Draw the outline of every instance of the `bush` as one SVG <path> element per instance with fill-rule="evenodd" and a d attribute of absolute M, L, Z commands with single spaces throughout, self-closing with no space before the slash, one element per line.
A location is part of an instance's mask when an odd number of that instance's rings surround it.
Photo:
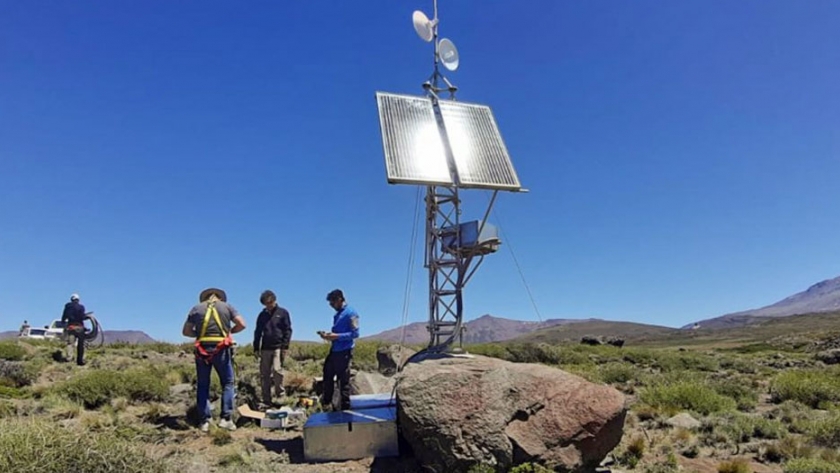
<path fill-rule="evenodd" d="M 808 431 L 809 435 L 815 444 L 823 446 L 835 448 L 840 446 L 840 413 L 836 412 L 832 415 L 814 422 L 809 426 Z"/>
<path fill-rule="evenodd" d="M 752 438 L 769 439 L 779 439 L 787 436 L 787 431 L 785 427 L 781 422 L 742 414 L 731 416 L 727 416 L 722 419 L 721 426 L 731 440 L 735 443 L 742 443 L 750 441 Z"/>
<path fill-rule="evenodd" d="M 629 443 L 623 452 L 619 454 L 617 458 L 618 462 L 631 468 L 635 468 L 644 456 L 646 448 L 645 440 L 644 437 L 637 436 Z"/>
<path fill-rule="evenodd" d="M 636 378 L 637 374 L 637 369 L 630 365 L 623 363 L 607 363 L 599 367 L 599 372 L 601 380 L 605 383 L 611 384 L 614 383 L 625 383 Z"/>
<path fill-rule="evenodd" d="M 754 409 L 758 402 L 758 394 L 754 388 L 750 385 L 749 381 L 742 379 L 724 379 L 712 383 L 712 388 L 719 394 L 732 398 L 736 403 L 738 410 L 747 411 Z"/>
<path fill-rule="evenodd" d="M 786 371 L 776 376 L 771 382 L 770 391 L 774 402 L 782 402 L 788 400 L 795 400 L 816 409 L 823 403 L 834 403 L 840 401 L 840 376 L 836 370 L 831 371 L 825 370 L 797 370 L 795 371 Z"/>
<path fill-rule="evenodd" d="M 70 471 L 82 471 L 90 473 L 102 473 L 116 471 L 131 473 L 162 472 L 168 471 L 165 465 L 159 461 L 149 457 L 129 442 L 120 440 L 110 435 L 102 435 L 90 432 L 76 432 L 62 428 L 54 423 L 21 419 L 11 419 L 5 421 L 0 433 L 0 451 L 15 453 L 11 455 L 0 455 L 0 471 L 52 473 L 62 473 Z"/>
<path fill-rule="evenodd" d="M 835 473 L 840 471 L 840 463 L 828 461 L 820 459 L 810 458 L 797 458 L 786 463 L 783 467 L 783 473 Z"/>
<path fill-rule="evenodd" d="M 539 464 L 529 463 L 523 463 L 525 464 L 518 465 L 510 469 L 508 473 L 550 473 L 553 471 Z"/>
<path fill-rule="evenodd" d="M 718 473 L 751 473 L 751 469 L 746 461 L 742 459 L 734 459 L 736 460 L 727 461 L 723 462 L 718 465 Z"/>
<path fill-rule="evenodd" d="M 779 441 L 768 445 L 765 450 L 763 456 L 764 460 L 773 463 L 778 463 L 796 458 L 807 457 L 811 457 L 814 449 L 810 446 L 803 444 L 800 438 L 792 437 L 787 437 Z"/>
<path fill-rule="evenodd" d="M 713 389 L 704 383 L 688 381 L 681 381 L 671 384 L 660 384 L 641 389 L 640 399 L 647 404 L 673 413 L 683 410 L 690 410 L 705 415 L 717 412 L 732 410 L 736 407 L 735 401 L 728 397 L 720 395 Z"/>
<path fill-rule="evenodd" d="M 694 371 L 713 372 L 719 370 L 719 363 L 713 358 L 704 354 L 689 352 L 684 352 L 672 358 L 662 358 L 659 362 L 662 369 L 666 371 L 683 370 Z"/>
<path fill-rule="evenodd" d="M 0 360 L 15 361 L 20 361 L 25 357 L 26 353 L 24 349 L 16 343 L 12 342 L 0 342 Z"/>
<path fill-rule="evenodd" d="M 74 401 L 82 403 L 88 408 L 94 409 L 108 403 L 113 399 L 122 396 L 127 397 L 134 401 L 163 401 L 168 395 L 170 389 L 163 376 L 153 370 L 131 370 L 123 372 L 117 371 L 97 370 L 99 371 L 90 371 L 69 380 L 55 387 L 56 392 Z"/>
<path fill-rule="evenodd" d="M 37 377 L 37 371 L 29 368 L 21 362 L 15 361 L 4 361 L 0 360 L 0 385 L 17 388 L 31 385 Z"/>
<path fill-rule="evenodd" d="M 477 344 L 468 346 L 468 351 L 473 354 L 486 356 L 509 361 L 509 353 L 505 346 L 499 343 L 487 343 L 483 344 Z"/>

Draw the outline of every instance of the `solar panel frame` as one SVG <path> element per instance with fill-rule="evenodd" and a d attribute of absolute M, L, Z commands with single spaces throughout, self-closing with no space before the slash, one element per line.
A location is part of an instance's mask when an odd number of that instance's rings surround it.
<path fill-rule="evenodd" d="M 485 105 L 447 100 L 440 100 L 438 103 L 446 132 L 458 173 L 459 187 L 466 188 L 478 188 L 502 190 L 521 190 L 521 185 L 491 109 Z"/>
<path fill-rule="evenodd" d="M 452 185 L 454 184 L 447 162 L 445 149 L 431 100 L 427 97 L 378 92 L 376 94 L 388 182 L 393 184 Z"/>

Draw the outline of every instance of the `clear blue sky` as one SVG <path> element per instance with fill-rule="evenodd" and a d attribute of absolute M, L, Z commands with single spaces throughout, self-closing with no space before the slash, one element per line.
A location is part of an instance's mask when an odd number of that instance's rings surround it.
<path fill-rule="evenodd" d="M 108 329 L 138 329 L 162 340 L 181 341 L 181 321 L 203 287 L 220 285 L 253 328 L 262 289 L 272 288 L 292 314 L 296 339 L 315 339 L 314 331 L 330 327 L 331 311 L 323 296 L 339 286 L 361 314 L 363 336 L 400 325 L 416 188 L 387 185 L 374 92 L 417 93 L 431 70 L 430 46 L 416 38 L 409 19 L 414 8 L 431 12 L 431 1 L 309 2 L 44 1 L 0 3 L 0 330 L 15 330 L 24 318 L 37 325 L 57 317 L 71 293 L 77 292 Z M 448 75 L 460 88 L 459 99 L 491 105 L 527 194 L 501 194 L 495 218 L 514 250 L 543 317 L 596 317 L 672 326 L 774 302 L 820 280 L 840 275 L 838 247 L 840 224 L 840 3 L 833 1 L 458 1 L 440 0 L 441 34 L 453 38 L 461 53 L 461 70 Z M 466 319 L 487 313 L 522 320 L 537 320 L 509 250 L 505 247 L 486 261 L 466 290 Z M 413 275 L 410 321 L 426 321 L 426 275 L 420 264 Z M 486 192 L 464 192 L 466 218 L 480 218 Z"/>

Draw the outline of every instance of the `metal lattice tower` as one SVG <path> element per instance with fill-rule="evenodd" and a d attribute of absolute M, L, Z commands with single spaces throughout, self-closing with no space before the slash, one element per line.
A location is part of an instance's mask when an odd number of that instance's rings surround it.
<path fill-rule="evenodd" d="M 421 38 L 434 44 L 434 72 L 423 85 L 425 96 L 400 95 L 381 92 L 376 93 L 389 184 L 426 185 L 425 266 L 428 270 L 429 294 L 428 304 L 430 341 L 427 351 L 437 352 L 446 350 L 461 334 L 464 307 L 463 290 L 487 254 L 495 252 L 500 243 L 495 227 L 485 222 L 499 190 L 522 191 L 519 181 L 490 108 L 482 105 L 463 103 L 455 100 L 456 87 L 441 73 L 440 64 L 453 72 L 458 66 L 459 58 L 452 41 L 438 38 L 437 0 L 434 4 L 434 17 L 431 21 L 421 12 L 414 12 L 415 29 Z M 469 188 L 487 189 L 494 191 L 482 221 L 461 222 L 460 190 Z M 448 93 L 448 98 L 441 98 L 441 93 Z"/>

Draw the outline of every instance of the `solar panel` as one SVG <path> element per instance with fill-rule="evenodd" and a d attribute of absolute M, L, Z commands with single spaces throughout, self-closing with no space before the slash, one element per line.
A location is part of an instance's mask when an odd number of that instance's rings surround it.
<path fill-rule="evenodd" d="M 431 99 L 424 97 L 376 92 L 386 164 L 388 183 L 396 183 L 453 185 L 446 159 L 446 155 Z M 521 186 L 490 108 L 483 105 L 441 100 L 438 105 L 457 171 L 460 187 L 511 190 L 519 190 Z"/>
<path fill-rule="evenodd" d="M 519 190 L 521 186 L 492 113 L 489 107 L 482 105 L 440 100 L 439 104 L 443 120 L 456 165 L 461 187 L 513 190 Z"/>
<path fill-rule="evenodd" d="M 393 183 L 453 185 L 447 164 L 446 156 L 431 101 L 428 97 L 392 94 L 376 92 L 385 158 L 388 182 Z"/>

